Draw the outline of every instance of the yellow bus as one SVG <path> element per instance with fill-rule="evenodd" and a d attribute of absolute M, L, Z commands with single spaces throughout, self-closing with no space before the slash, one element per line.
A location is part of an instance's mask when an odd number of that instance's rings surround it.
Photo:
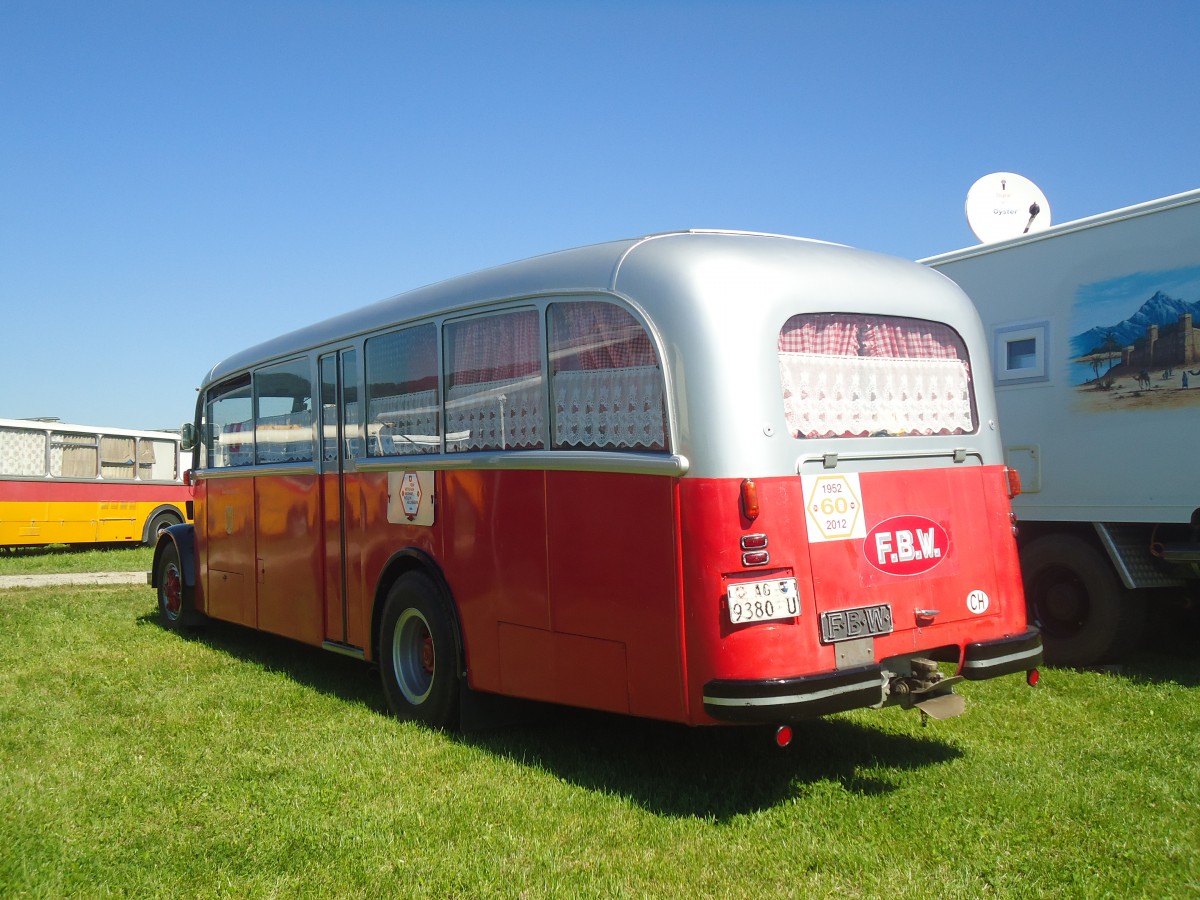
<path fill-rule="evenodd" d="M 159 534 L 170 526 L 191 520 L 189 512 L 190 488 L 185 485 L 180 459 L 179 436 L 168 432 L 71 425 L 55 421 L 0 419 L 0 547 L 9 548 L 56 544 L 155 543 Z"/>

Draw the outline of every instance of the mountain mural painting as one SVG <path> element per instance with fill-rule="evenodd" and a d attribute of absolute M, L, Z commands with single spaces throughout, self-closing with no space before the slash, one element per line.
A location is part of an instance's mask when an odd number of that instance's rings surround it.
<path fill-rule="evenodd" d="M 1144 272 L 1080 287 L 1075 296 L 1070 343 L 1070 376 L 1085 409 L 1137 408 L 1200 403 L 1200 266 L 1157 272 Z M 1107 395 L 1113 403 L 1096 404 L 1096 394 Z"/>

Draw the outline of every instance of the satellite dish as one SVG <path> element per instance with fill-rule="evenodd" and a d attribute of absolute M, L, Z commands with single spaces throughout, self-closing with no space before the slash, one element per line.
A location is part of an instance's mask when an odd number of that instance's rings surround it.
<path fill-rule="evenodd" d="M 1051 211 L 1046 197 L 1034 183 L 1020 175 L 1002 172 L 987 175 L 976 181 L 968 192 L 965 206 L 967 219 L 972 231 L 981 242 L 988 243 L 1044 230 L 1050 225 Z"/>

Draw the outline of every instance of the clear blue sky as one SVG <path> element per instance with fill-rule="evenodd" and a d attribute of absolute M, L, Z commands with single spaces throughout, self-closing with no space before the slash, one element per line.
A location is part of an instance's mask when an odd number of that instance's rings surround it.
<path fill-rule="evenodd" d="M 1200 187 L 1200 3 L 1063 0 L 1027 2 L 665 2 L 216 2 L 0 0 L 0 417 L 57 416 L 68 422 L 166 428 L 191 417 L 197 383 L 212 364 L 243 347 L 326 316 L 448 276 L 569 246 L 677 228 L 718 227 L 798 234 L 918 258 L 975 243 L 962 211 L 969 185 L 989 171 L 1017 171 L 1040 185 L 1058 223 Z"/>

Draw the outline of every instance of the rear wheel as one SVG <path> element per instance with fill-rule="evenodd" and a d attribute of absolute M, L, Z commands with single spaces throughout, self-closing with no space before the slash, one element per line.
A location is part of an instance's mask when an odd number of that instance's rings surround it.
<path fill-rule="evenodd" d="M 1098 549 L 1078 536 L 1057 534 L 1038 538 L 1021 551 L 1021 564 L 1030 622 L 1041 629 L 1046 663 L 1055 665 L 1089 666 L 1111 659 L 1130 647 L 1140 634 L 1145 614 L 1145 603 L 1120 583 L 1109 561 Z"/>
<path fill-rule="evenodd" d="M 385 602 L 380 632 L 379 661 L 385 697 L 392 712 L 400 718 L 419 721 L 436 728 L 456 728 L 459 720 L 460 663 L 455 625 L 446 600 L 434 582 L 422 572 L 410 572 L 402 576 L 391 588 Z"/>
<path fill-rule="evenodd" d="M 180 524 L 182 520 L 178 517 L 166 512 L 156 515 L 151 521 L 147 530 L 147 535 L 146 546 L 156 546 L 159 538 L 166 529 L 176 524 Z"/>

